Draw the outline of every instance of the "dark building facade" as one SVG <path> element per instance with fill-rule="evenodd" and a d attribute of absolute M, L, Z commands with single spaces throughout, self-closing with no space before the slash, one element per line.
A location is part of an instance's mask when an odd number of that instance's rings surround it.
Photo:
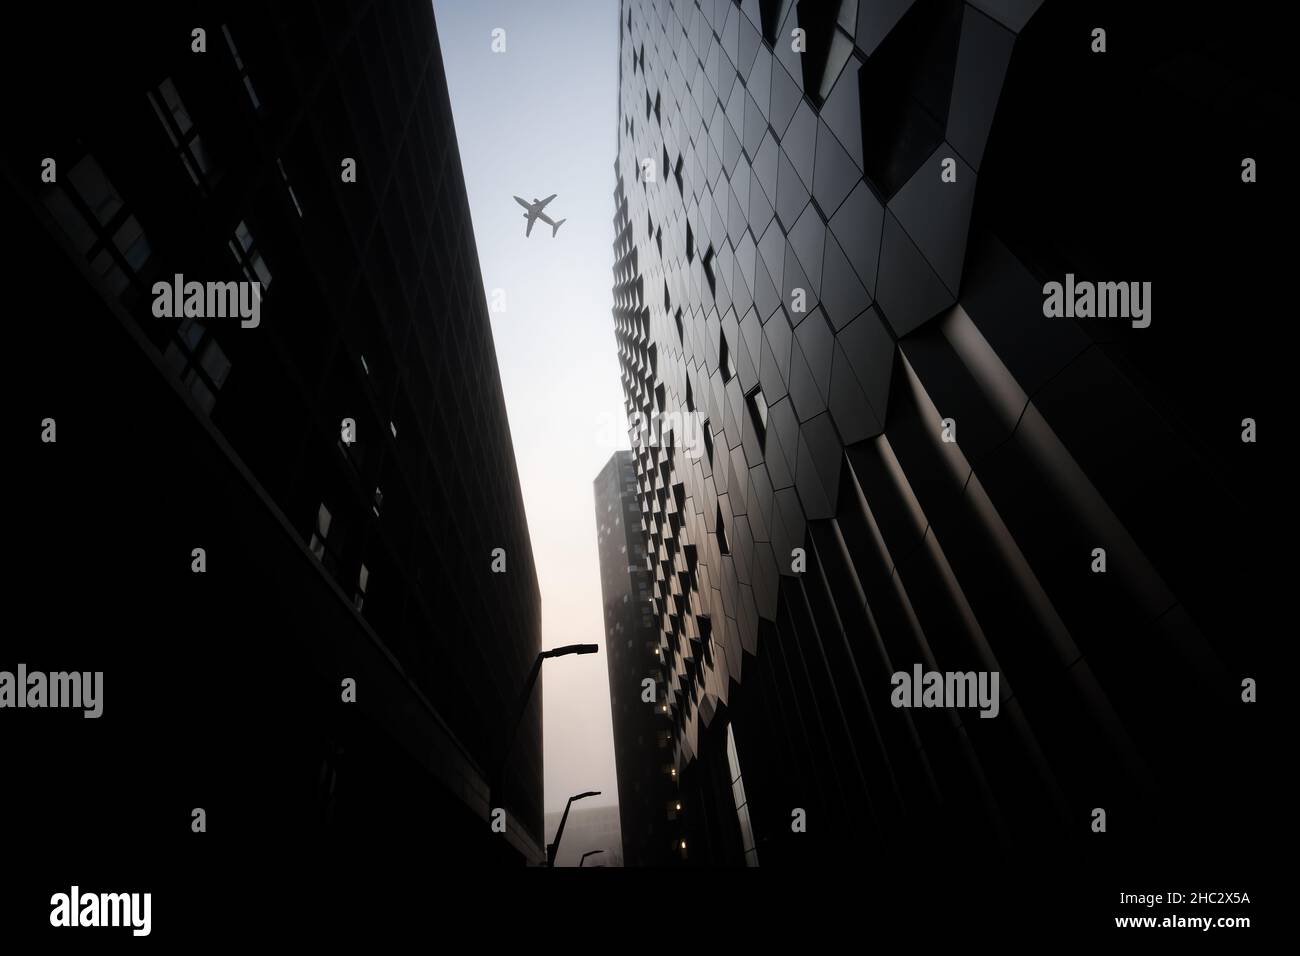
<path fill-rule="evenodd" d="M 1061 869 L 1181 860 L 1232 862 L 1234 850 L 1264 843 L 1254 801 L 1268 798 L 1267 723 L 1245 686 L 1263 670 L 1272 586 L 1261 495 L 1274 487 L 1249 432 L 1271 384 L 1283 379 L 1250 332 L 1226 332 L 1225 317 L 1274 314 L 1270 277 L 1286 271 L 1266 225 L 1286 178 L 1253 182 L 1246 161 L 1282 160 L 1272 130 L 1287 109 L 1278 63 L 1251 50 L 1264 28 L 1249 12 L 1207 23 L 1168 4 L 900 0 L 622 0 L 613 321 L 635 451 L 636 490 L 689 859 L 697 863 L 799 866 L 854 858 L 972 860 L 1041 853 Z M 896 705 L 894 674 L 926 672 L 997 675 L 998 713 Z M 1118 311 L 1055 311 L 1050 292 L 1108 282 L 1126 285 Z M 613 669 L 615 699 L 632 695 L 636 672 Z M 1229 782 L 1206 754 L 1228 755 L 1244 776 Z"/>
<path fill-rule="evenodd" d="M 652 577 L 648 569 L 634 455 L 629 451 L 617 451 L 593 481 L 613 732 L 623 853 L 621 859 L 629 866 L 666 866 L 680 861 L 680 832 L 670 718 L 660 698 L 664 688 L 662 653 L 652 597 Z M 652 701 L 647 702 L 646 680 L 654 681 Z"/>
<path fill-rule="evenodd" d="M 10 24 L 27 49 L 6 67 L 43 66 L 5 116 L 3 205 L 6 230 L 23 239 L 7 253 L 5 284 L 15 313 L 29 316 L 7 341 L 22 363 L 5 386 L 17 418 L 57 437 L 11 449 L 30 492 L 9 536 L 28 557 L 14 587 L 44 611 L 40 624 L 6 639 L 1 667 L 104 672 L 104 715 L 94 722 L 29 711 L 4 713 L 4 738 L 26 784 L 6 791 L 6 815 L 43 859 L 61 858 L 58 880 L 158 890 L 236 866 L 254 898 L 271 900 L 307 879 L 369 879 L 409 859 L 425 867 L 536 863 L 544 859 L 540 687 L 512 742 L 504 737 L 540 645 L 540 598 L 431 8 L 412 2 L 147 4 L 80 10 L 67 28 L 53 7 Z M 168 306 L 166 288 L 183 283 L 257 283 L 257 317 L 219 317 L 224 287 Z M 382 870 L 354 862 L 353 854 L 389 859 Z M 194 809 L 206 811 L 206 836 L 191 831 Z M 492 809 L 506 810 L 505 832 L 493 832 Z M 172 900 L 173 918 L 204 898 Z"/>

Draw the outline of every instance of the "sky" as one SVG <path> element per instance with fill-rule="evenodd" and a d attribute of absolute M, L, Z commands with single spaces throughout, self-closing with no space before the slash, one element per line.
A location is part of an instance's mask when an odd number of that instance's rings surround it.
<path fill-rule="evenodd" d="M 628 447 L 612 315 L 613 201 L 617 122 L 618 3 L 609 0 L 433 0 L 488 305 L 504 290 L 504 309 L 491 312 L 492 328 L 542 596 L 543 648 L 579 642 L 600 644 L 600 654 L 551 659 L 543 667 L 545 806 L 560 810 L 571 793 L 602 790 L 588 805 L 617 803 L 592 481 L 616 449 Z M 566 221 L 555 236 L 540 220 L 526 239 L 524 211 L 512 197 L 542 198 L 556 193 L 545 213 Z M 493 30 L 504 30 L 504 52 L 493 52 Z"/>

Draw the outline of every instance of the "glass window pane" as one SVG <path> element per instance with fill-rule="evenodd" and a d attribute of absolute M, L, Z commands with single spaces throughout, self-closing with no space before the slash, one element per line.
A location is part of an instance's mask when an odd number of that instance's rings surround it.
<path fill-rule="evenodd" d="M 210 413 L 215 404 L 215 396 L 192 368 L 187 374 L 185 380 L 191 393 L 205 413 Z"/>
<path fill-rule="evenodd" d="M 84 218 L 61 189 L 52 188 L 43 197 L 43 202 L 57 223 L 72 241 L 75 248 L 80 254 L 85 255 L 95 243 L 96 239 L 94 232 Z"/>
<path fill-rule="evenodd" d="M 264 261 L 259 253 L 254 253 L 251 263 L 264 289 L 270 288 L 272 276 Z"/>
<path fill-rule="evenodd" d="M 123 205 L 121 200 L 97 162 L 90 156 L 86 156 L 74 166 L 69 175 L 71 181 L 77 192 L 101 223 L 108 223 Z"/>
<path fill-rule="evenodd" d="M 204 333 L 204 328 L 195 317 L 188 316 L 183 319 L 178 330 L 178 334 L 182 342 L 191 353 L 195 351 Z"/>
<path fill-rule="evenodd" d="M 117 266 L 110 253 L 106 250 L 102 250 L 91 260 L 91 268 L 104 279 L 113 295 L 117 295 L 127 288 L 129 281 L 123 272 Z"/>
<path fill-rule="evenodd" d="M 213 166 L 211 156 L 200 137 L 195 136 L 189 145 L 189 151 L 198 170 L 206 177 L 211 173 Z"/>
<path fill-rule="evenodd" d="M 231 367 L 231 363 L 223 351 L 214 340 L 209 339 L 207 346 L 204 350 L 200 364 L 218 390 L 222 387 Z"/>
<path fill-rule="evenodd" d="M 138 221 L 134 216 L 129 216 L 123 224 L 117 231 L 114 237 L 115 244 L 133 270 L 139 272 L 148 260 L 151 250 Z"/>
<path fill-rule="evenodd" d="M 836 30 L 833 35 L 830 50 L 820 86 L 819 94 L 823 100 L 828 96 L 841 71 L 849 59 L 853 48 L 853 41 L 841 31 Z"/>
<path fill-rule="evenodd" d="M 174 121 L 179 132 L 183 135 L 191 128 L 192 123 L 171 78 L 166 78 L 159 87 L 166 106 Z"/>

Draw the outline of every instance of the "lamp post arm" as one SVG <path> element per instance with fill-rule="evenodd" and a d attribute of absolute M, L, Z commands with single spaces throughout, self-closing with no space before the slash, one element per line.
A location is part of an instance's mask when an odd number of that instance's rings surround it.
<path fill-rule="evenodd" d="M 574 798 L 570 797 L 567 803 L 558 828 L 556 834 L 555 839 L 547 848 L 548 866 L 553 867 L 558 853 L 558 847 L 563 834 L 571 806 Z"/>

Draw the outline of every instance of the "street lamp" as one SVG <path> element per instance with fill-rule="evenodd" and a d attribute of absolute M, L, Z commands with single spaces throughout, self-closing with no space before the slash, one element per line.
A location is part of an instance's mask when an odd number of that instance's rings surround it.
<path fill-rule="evenodd" d="M 579 868 L 583 867 L 586 858 L 604 852 L 604 848 L 585 852 L 580 859 Z"/>
<path fill-rule="evenodd" d="M 579 799 L 600 795 L 600 791 L 589 791 L 572 796 L 568 800 L 553 842 L 547 846 L 547 865 L 553 868 L 558 851 L 559 844 L 562 837 L 572 803 Z"/>
<path fill-rule="evenodd" d="M 507 727 L 508 734 L 504 736 L 499 755 L 489 786 L 491 798 L 495 798 L 499 793 L 509 755 L 541 670 L 544 660 L 573 654 L 593 654 L 598 652 L 599 648 L 597 644 L 572 644 L 540 652 L 534 662 L 526 679 L 512 721 Z"/>

